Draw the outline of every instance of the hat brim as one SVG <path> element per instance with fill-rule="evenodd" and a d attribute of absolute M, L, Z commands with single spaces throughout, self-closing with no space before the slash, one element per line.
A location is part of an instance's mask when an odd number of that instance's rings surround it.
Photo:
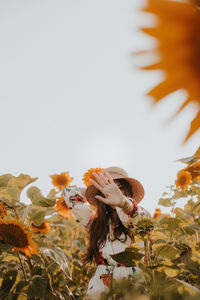
<path fill-rule="evenodd" d="M 142 184 L 136 179 L 127 177 L 126 178 L 122 177 L 118 178 L 115 178 L 116 180 L 121 178 L 122 179 L 126 180 L 130 184 L 132 191 L 133 195 L 133 199 L 138 203 L 142 200 L 145 194 L 144 188 Z M 87 187 L 85 194 L 87 201 L 92 205 L 97 205 L 97 201 L 99 201 L 94 197 L 98 194 L 99 190 L 93 185 L 89 185 L 91 186 Z"/>

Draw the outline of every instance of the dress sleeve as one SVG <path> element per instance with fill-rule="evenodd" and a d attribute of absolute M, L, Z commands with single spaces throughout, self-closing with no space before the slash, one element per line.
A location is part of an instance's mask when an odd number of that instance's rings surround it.
<path fill-rule="evenodd" d="M 62 195 L 64 198 L 65 202 L 70 209 L 73 216 L 80 226 L 81 227 L 86 229 L 87 226 L 91 218 L 94 214 L 94 212 L 91 208 L 89 203 L 88 203 L 86 199 L 81 192 L 81 189 L 77 187 L 67 186 L 62 189 Z"/>
<path fill-rule="evenodd" d="M 133 225 L 136 224 L 140 218 L 144 217 L 149 218 L 151 218 L 151 214 L 146 209 L 142 207 L 137 205 L 136 201 L 129 197 L 125 197 L 132 201 L 133 205 L 133 210 L 128 214 L 125 213 L 120 207 L 116 207 L 116 211 L 123 225 L 129 229 L 131 229 L 135 226 Z"/>

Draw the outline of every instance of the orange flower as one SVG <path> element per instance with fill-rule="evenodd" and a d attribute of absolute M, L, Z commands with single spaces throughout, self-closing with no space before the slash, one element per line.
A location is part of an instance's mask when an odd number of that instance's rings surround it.
<path fill-rule="evenodd" d="M 32 253 L 33 254 L 38 254 L 38 249 L 37 245 L 32 239 L 33 235 L 32 233 L 28 231 L 28 226 L 24 225 L 24 223 L 23 222 L 19 222 L 16 216 L 15 216 L 14 220 L 10 220 L 9 214 L 6 221 L 0 220 L 0 239 L 6 243 L 11 245 L 13 247 L 12 250 L 20 251 L 24 253 L 25 255 L 30 257 Z"/>
<path fill-rule="evenodd" d="M 153 218 L 154 219 L 163 215 L 163 212 L 162 214 L 161 210 L 162 209 L 156 208 L 154 213 Z"/>
<path fill-rule="evenodd" d="M 156 26 L 141 28 L 142 31 L 154 37 L 157 41 L 157 46 L 153 51 L 159 58 L 158 62 L 139 68 L 145 70 L 162 70 L 165 74 L 165 78 L 147 94 L 153 97 L 154 105 L 169 94 L 180 89 L 186 90 L 187 94 L 187 98 L 177 111 L 171 118 L 171 120 L 184 108 L 191 103 L 195 104 L 197 108 L 197 113 L 190 125 L 190 129 L 185 138 L 184 143 L 200 128 L 200 90 L 199 86 L 200 78 L 200 36 L 199 32 L 200 24 L 200 12 L 194 4 L 190 3 L 165 0 L 147 0 L 147 6 L 142 10 L 145 12 L 154 14 L 157 18 Z"/>
<path fill-rule="evenodd" d="M 100 172 L 104 170 L 104 168 L 91 168 L 85 173 L 84 174 L 82 179 L 84 183 L 87 187 L 91 185 L 91 181 L 90 183 L 89 179 L 94 179 L 95 181 L 95 178 L 92 173 L 95 172 Z"/>
<path fill-rule="evenodd" d="M 59 200 L 56 203 L 56 207 L 54 209 L 58 211 L 58 214 L 65 218 L 73 216 L 71 214 L 71 212 L 69 208 L 64 200 L 64 198 L 62 197 L 58 197 Z"/>
<path fill-rule="evenodd" d="M 200 161 L 197 161 L 193 163 L 185 168 L 184 170 L 189 172 L 191 174 L 192 178 L 192 180 L 199 180 L 200 178 Z"/>
<path fill-rule="evenodd" d="M 157 208 L 156 207 L 153 217 L 153 219 L 160 218 L 158 217 L 164 216 L 164 218 L 167 218 L 171 216 L 169 214 L 166 214 L 166 215 L 161 212 L 161 209 Z"/>
<path fill-rule="evenodd" d="M 0 218 L 4 217 L 7 213 L 6 210 L 6 209 L 3 203 L 1 201 L 0 203 Z"/>
<path fill-rule="evenodd" d="M 42 225 L 37 226 L 33 224 L 35 223 L 31 222 L 31 228 L 33 232 L 38 233 L 44 233 L 44 234 L 48 232 L 50 232 L 51 228 L 50 224 L 45 221 L 41 224 Z"/>
<path fill-rule="evenodd" d="M 69 186 L 74 178 L 69 176 L 69 172 L 62 172 L 64 173 L 51 175 L 50 176 L 52 179 L 52 184 L 57 187 L 59 188 L 57 189 L 61 189 L 66 186 Z"/>
<path fill-rule="evenodd" d="M 177 180 L 175 182 L 176 186 L 181 188 L 182 191 L 185 191 L 189 185 L 190 185 L 192 181 L 192 177 L 190 173 L 188 171 L 182 170 L 178 172 L 177 176 Z"/>

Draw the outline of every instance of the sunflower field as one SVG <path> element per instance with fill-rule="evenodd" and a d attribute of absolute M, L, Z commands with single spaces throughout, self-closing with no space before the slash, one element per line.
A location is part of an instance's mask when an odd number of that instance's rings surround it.
<path fill-rule="evenodd" d="M 87 238 L 87 232 L 79 227 L 64 199 L 61 192 L 63 187 L 71 186 L 74 178 L 70 177 L 69 170 L 60 174 L 49 175 L 53 187 L 45 196 L 35 184 L 38 178 L 33 178 L 28 174 L 21 173 L 18 177 L 8 173 L 0 175 L 0 300 L 52 300 L 85 299 L 88 283 L 95 270 L 95 264 L 83 264 L 81 260 L 86 248 Z M 129 266 L 137 266 L 141 269 L 145 282 L 136 277 L 118 281 L 102 299 L 149 300 L 200 300 L 200 145 L 197 150 L 192 156 L 179 159 L 185 166 L 175 174 L 175 179 L 158 201 L 158 205 L 172 209 L 168 213 L 164 213 L 160 208 L 156 208 L 152 218 L 141 218 L 131 230 L 135 237 L 135 241 L 123 252 L 111 256 L 113 259 L 122 264 Z M 156 62 L 140 67 L 143 71 L 162 71 L 165 75 L 162 81 L 147 93 L 153 98 L 154 105 L 163 99 L 169 94 L 181 89 L 186 91 L 187 97 L 173 117 L 191 103 L 195 104 L 197 108 L 197 114 L 191 122 L 190 127 L 184 142 L 188 141 L 200 128 L 200 36 L 199 32 L 200 24 L 200 0 L 146 0 L 142 13 L 153 14 L 157 21 L 153 26 L 139 28 L 142 32 L 151 36 L 157 42 L 155 48 L 141 51 L 132 55 L 140 55 L 154 53 L 159 58 Z M 92 169 L 83 176 L 83 183 L 88 186 L 90 177 L 93 171 L 101 168 Z M 21 200 L 23 189 L 26 189 L 27 204 Z M 144 247 L 140 246 L 141 241 Z"/>
<path fill-rule="evenodd" d="M 70 185 L 73 179 L 69 175 L 69 171 L 64 173 L 51 175 L 52 187 L 47 196 L 42 195 L 40 189 L 32 183 L 38 179 L 22 173 L 17 178 L 11 174 L 4 174 L 0 176 L 0 294 L 0 300 L 28 299 L 32 300 L 43 299 L 84 299 L 88 282 L 96 267 L 92 264 L 85 265 L 80 261 L 86 247 L 86 233 L 84 229 L 80 229 L 61 195 L 62 187 Z M 144 249 L 140 247 L 138 243 L 134 243 L 123 252 L 112 256 L 115 260 L 126 265 L 139 266 L 145 278 L 145 286 L 138 280 L 131 278 L 116 283 L 104 299 L 113 299 L 114 295 L 120 299 L 200 299 L 200 242 L 199 238 L 200 226 L 200 146 L 194 155 L 180 160 L 187 166 L 179 171 L 174 184 L 168 187 L 170 191 L 165 191 L 157 204 L 167 207 L 171 207 L 171 214 L 162 213 L 160 209 L 156 209 L 152 219 L 141 218 L 132 229 L 137 241 L 144 241 Z M 20 201 L 21 192 L 26 186 L 26 195 L 32 204 L 26 204 Z M 186 200 L 185 208 L 179 208 L 177 204 L 182 199 Z M 142 260 L 144 250 L 147 260 Z M 83 177 L 85 184 L 87 179 Z"/>

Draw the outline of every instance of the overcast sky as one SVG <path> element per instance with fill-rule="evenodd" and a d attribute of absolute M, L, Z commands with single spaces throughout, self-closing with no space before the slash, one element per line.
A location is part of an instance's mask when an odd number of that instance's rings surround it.
<path fill-rule="evenodd" d="M 49 175 L 69 171 L 71 176 L 75 178 L 72 183 L 83 186 L 82 176 L 90 168 L 116 166 L 124 168 L 130 176 L 141 181 L 145 189 L 145 196 L 141 204 L 153 213 L 161 194 L 167 190 L 166 186 L 173 184 L 178 170 L 186 166 L 175 160 L 194 154 L 199 144 L 199 131 L 184 146 L 182 143 L 189 129 L 189 124 L 195 114 L 196 106 L 189 106 L 172 122 L 166 126 L 164 124 L 184 101 L 186 95 L 181 91 L 171 95 L 151 109 L 152 100 L 144 94 L 162 79 L 159 73 L 138 71 L 137 66 L 142 62 L 131 56 L 131 52 L 144 48 L 151 48 L 154 44 L 151 39 L 138 31 L 138 25 L 149 24 L 153 19 L 139 12 L 142 0 L 58 0 L 0 0 L 0 55 L 1 147 L 1 174 L 10 173 L 16 176 L 23 172 L 40 178 L 33 184 L 40 187 L 45 196 L 52 187 Z M 26 201 L 25 190 L 22 199 Z"/>

